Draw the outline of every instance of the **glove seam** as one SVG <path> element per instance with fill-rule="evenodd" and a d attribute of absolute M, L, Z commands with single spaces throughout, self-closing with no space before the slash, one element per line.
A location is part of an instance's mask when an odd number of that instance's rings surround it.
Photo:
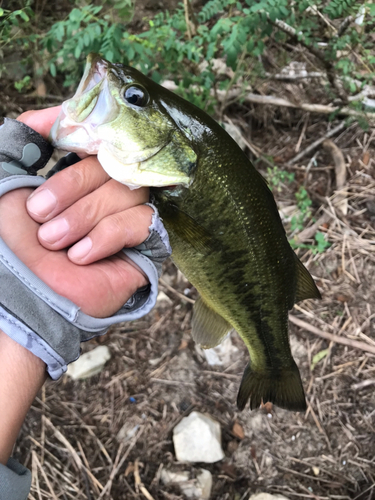
<path fill-rule="evenodd" d="M 52 357 L 56 362 L 61 369 L 64 366 L 54 355 L 47 351 L 43 344 L 39 341 L 37 337 L 33 338 L 27 330 L 18 322 L 10 320 L 9 318 L 0 312 L 0 317 L 8 323 L 14 326 L 24 333 L 25 333 L 27 337 L 30 337 L 38 343 L 38 344 L 47 355 Z"/>
<path fill-rule="evenodd" d="M 53 301 L 48 298 L 40 289 L 36 287 L 20 272 L 8 261 L 4 255 L 4 254 L 0 253 L 0 256 L 3 262 L 7 264 L 8 268 L 12 269 L 12 271 L 16 275 L 22 278 L 21 283 L 22 281 L 32 290 L 38 292 L 37 296 L 38 295 L 43 298 L 44 301 L 50 304 L 52 304 L 60 311 L 64 311 L 62 312 L 66 313 L 66 311 L 60 307 Z"/>

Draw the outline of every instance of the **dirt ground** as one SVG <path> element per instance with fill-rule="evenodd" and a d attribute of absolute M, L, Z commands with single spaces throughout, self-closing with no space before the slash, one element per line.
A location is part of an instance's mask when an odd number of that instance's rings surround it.
<path fill-rule="evenodd" d="M 101 373 L 85 381 L 74 382 L 67 375 L 57 382 L 48 381 L 31 408 L 16 445 L 15 456 L 34 472 L 30 500 L 55 499 L 73 500 L 114 499 L 181 500 L 185 498 L 177 487 L 162 485 L 161 470 L 188 470 L 193 479 L 202 467 L 213 474 L 212 500 L 247 500 L 251 494 L 258 492 L 281 494 L 292 500 L 300 498 L 319 500 L 375 500 L 375 202 L 375 127 L 365 131 L 355 123 L 347 124 L 331 138 L 343 155 L 347 182 L 337 191 L 334 161 L 330 151 L 320 146 L 290 165 L 290 159 L 341 122 L 337 119 L 331 123 L 323 116 L 254 105 L 234 105 L 225 112 L 235 124 L 239 125 L 246 140 L 255 147 L 259 157 L 272 157 L 278 166 L 296 175 L 292 184 L 280 181 L 274 192 L 288 235 L 298 238 L 302 230 L 291 233 L 291 217 L 298 212 L 295 195 L 298 188 L 304 185 L 313 203 L 310 215 L 305 223 L 311 231 L 303 236 L 304 248 L 297 249 L 297 253 L 316 280 L 323 297 L 321 301 L 308 300 L 296 305 L 291 312 L 290 331 L 292 350 L 300 370 L 309 407 L 305 414 L 266 407 L 258 410 L 237 412 L 236 395 L 249 353 L 235 332 L 231 339 L 239 350 L 226 366 L 210 366 L 190 337 L 192 308 L 197 293 L 170 261 L 166 264 L 160 287 L 169 299 L 160 302 L 148 316 L 138 321 L 112 328 L 108 334 L 83 346 L 84 353 L 102 344 L 109 347 L 112 357 Z M 171 432 L 178 422 L 193 410 L 207 413 L 220 423 L 225 459 L 214 464 L 180 464 L 176 461 Z M 6 83 L 2 81 L 5 115 L 47 105 L 46 101 L 13 95 Z M 330 246 L 320 253 L 312 249 L 316 229 L 323 233 Z M 267 175 L 267 163 L 260 161 L 256 166 Z"/>

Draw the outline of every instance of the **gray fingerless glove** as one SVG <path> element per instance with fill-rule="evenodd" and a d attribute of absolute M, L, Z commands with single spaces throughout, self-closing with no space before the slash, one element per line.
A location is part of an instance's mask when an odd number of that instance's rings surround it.
<path fill-rule="evenodd" d="M 16 257 L 0 237 L 0 329 L 40 358 L 46 363 L 48 372 L 53 379 L 59 378 L 67 369 L 67 365 L 78 358 L 80 353 L 80 343 L 105 333 L 109 326 L 119 322 L 137 319 L 148 313 L 156 303 L 158 280 L 162 263 L 171 253 L 167 232 L 162 224 L 155 207 L 149 236 L 137 249 L 123 249 L 124 253 L 141 268 L 148 278 L 149 285 L 138 290 L 116 314 L 107 318 L 97 318 L 84 314 L 76 304 L 54 292 Z M 47 162 L 52 152 L 49 143 L 27 126 L 13 120 L 7 120 L 0 128 L 0 197 L 9 191 L 23 187 L 38 187 L 45 181 L 41 176 L 19 175 L 12 175 L 13 172 L 29 172 L 33 174 Z M 23 145 L 17 145 L 15 158 L 11 158 L 12 148 L 8 145 L 12 139 L 15 144 L 23 141 Z M 64 166 L 72 164 L 74 158 L 68 156 Z M 21 127 L 19 137 L 17 135 L 18 123 Z M 6 122 L 15 122 L 9 128 Z M 40 158 L 44 159 L 44 164 L 40 166 Z M 32 131 L 29 137 L 26 128 Z"/>

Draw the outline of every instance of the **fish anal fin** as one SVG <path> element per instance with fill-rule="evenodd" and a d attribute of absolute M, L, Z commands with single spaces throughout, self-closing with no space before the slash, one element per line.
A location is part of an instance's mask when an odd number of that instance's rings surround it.
<path fill-rule="evenodd" d="M 267 371 L 257 371 L 252 369 L 250 363 L 246 366 L 241 383 L 237 399 L 237 405 L 240 411 L 244 409 L 249 399 L 250 401 L 250 409 L 255 409 L 260 407 L 261 403 L 271 402 L 281 408 L 293 411 L 306 411 L 306 403 L 304 391 L 302 383 L 297 365 L 293 361 L 293 365 L 289 368 L 280 369 L 276 372 L 271 370 Z"/>
<path fill-rule="evenodd" d="M 295 303 L 310 298 L 321 299 L 321 295 L 312 277 L 309 272 L 296 255 L 296 269 L 297 281 L 296 288 Z"/>
<path fill-rule="evenodd" d="M 192 336 L 196 343 L 205 349 L 211 348 L 217 346 L 232 328 L 232 326 L 223 318 L 207 305 L 200 296 L 194 304 L 192 323 Z"/>

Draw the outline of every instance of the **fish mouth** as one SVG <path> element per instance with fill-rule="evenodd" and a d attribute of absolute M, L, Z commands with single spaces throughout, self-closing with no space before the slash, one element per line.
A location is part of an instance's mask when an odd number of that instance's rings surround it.
<path fill-rule="evenodd" d="M 90 154 L 97 154 L 100 143 L 99 139 L 93 141 L 97 127 L 114 119 L 118 112 L 118 106 L 110 91 L 108 75 L 109 71 L 109 63 L 96 54 L 88 55 L 83 76 L 74 96 L 63 103 L 61 111 L 50 132 L 50 138 L 54 147 L 76 152 L 84 152 Z"/>

